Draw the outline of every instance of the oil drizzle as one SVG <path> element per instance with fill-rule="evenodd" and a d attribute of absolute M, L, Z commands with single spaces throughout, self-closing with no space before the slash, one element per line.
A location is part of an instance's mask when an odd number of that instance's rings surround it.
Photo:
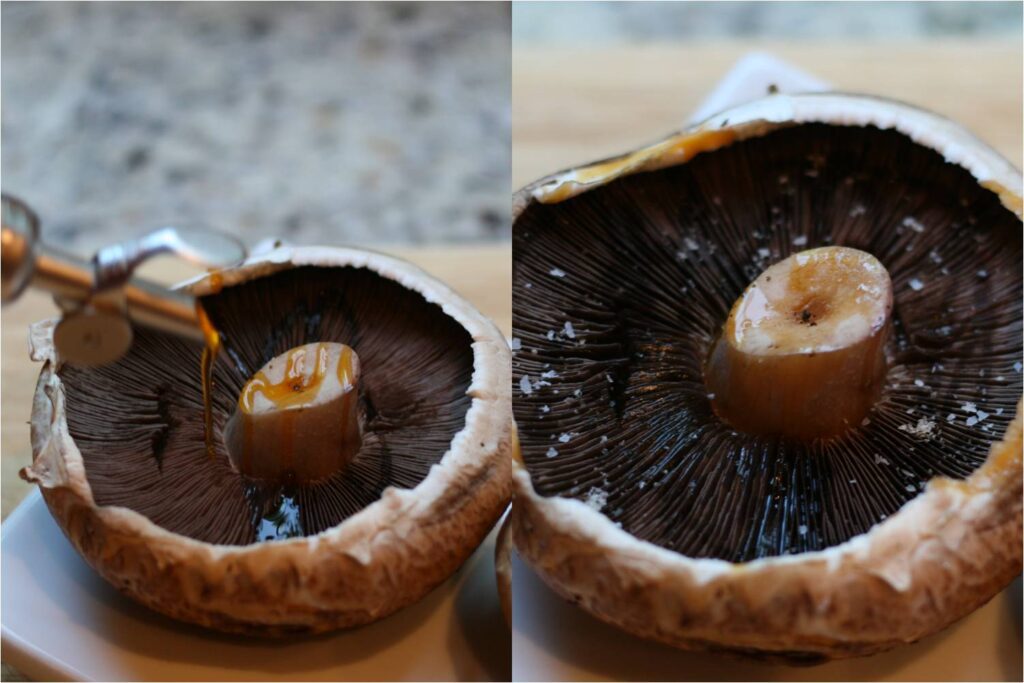
<path fill-rule="evenodd" d="M 299 347 L 289 352 L 286 358 L 286 365 L 283 377 L 279 382 L 272 382 L 261 369 L 246 386 L 239 398 L 239 407 L 250 414 L 253 410 L 255 398 L 258 393 L 271 402 L 279 409 L 285 409 L 305 403 L 320 387 L 326 374 L 329 359 L 327 346 L 322 343 L 317 345 L 311 373 L 306 378 L 307 356 L 307 347 Z M 351 351 L 347 350 L 339 360 L 339 379 L 345 387 L 345 378 L 351 377 Z"/>
<path fill-rule="evenodd" d="M 220 336 L 207 315 L 200 301 L 198 299 L 195 304 L 197 316 L 206 343 L 201 356 L 201 374 L 204 415 L 204 429 L 205 449 L 208 458 L 212 460 L 216 454 L 213 435 L 213 412 L 212 407 L 213 385 L 213 374 L 214 364 L 221 348 Z"/>
<path fill-rule="evenodd" d="M 194 302 L 198 322 L 204 338 L 205 344 L 201 358 L 201 378 L 204 415 L 204 437 L 206 456 L 211 460 L 215 458 L 216 454 L 213 425 L 213 373 L 216 360 L 222 347 L 221 336 L 210 319 L 199 298 Z M 222 290 L 224 283 L 223 273 L 216 271 L 210 271 L 208 275 L 209 293 L 214 295 Z"/>

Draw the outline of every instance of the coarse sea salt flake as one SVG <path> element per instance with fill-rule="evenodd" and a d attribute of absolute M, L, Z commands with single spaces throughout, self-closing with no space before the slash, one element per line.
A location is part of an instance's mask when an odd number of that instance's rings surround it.
<path fill-rule="evenodd" d="M 529 395 L 533 392 L 533 388 L 528 375 L 523 375 L 520 381 L 520 387 L 521 393 L 525 395 Z"/>
<path fill-rule="evenodd" d="M 549 271 L 549 275 L 555 277 L 562 278 L 566 277 L 566 272 L 558 268 L 553 268 Z"/>
<path fill-rule="evenodd" d="M 935 428 L 935 424 L 932 420 L 925 418 L 920 418 L 915 425 L 910 423 L 899 426 L 899 429 L 908 433 L 918 438 L 925 439 L 930 438 Z"/>
<path fill-rule="evenodd" d="M 792 238 L 792 245 L 799 247 L 805 246 L 808 242 L 808 237 L 805 235 L 800 235 Z"/>
<path fill-rule="evenodd" d="M 521 349 L 521 339 L 513 337 L 510 341 L 510 349 L 513 351 L 517 351 Z"/>
<path fill-rule="evenodd" d="M 567 337 L 571 339 L 575 339 L 576 337 L 575 331 L 573 326 L 571 322 L 567 321 L 563 325 L 564 332 Z"/>
<path fill-rule="evenodd" d="M 921 291 L 924 287 L 924 283 L 920 279 L 916 278 L 912 278 L 908 283 L 911 289 L 915 291 Z"/>
<path fill-rule="evenodd" d="M 549 458 L 553 458 L 557 456 L 558 452 L 554 447 L 550 447 L 546 452 L 546 457 Z"/>
<path fill-rule="evenodd" d="M 925 226 L 913 217 L 907 217 L 902 221 L 902 225 L 909 228 L 915 232 L 920 234 L 924 232 Z"/>
<path fill-rule="evenodd" d="M 600 488 L 592 487 L 588 492 L 586 499 L 583 501 L 586 505 L 594 510 L 599 512 L 607 505 L 608 493 Z"/>

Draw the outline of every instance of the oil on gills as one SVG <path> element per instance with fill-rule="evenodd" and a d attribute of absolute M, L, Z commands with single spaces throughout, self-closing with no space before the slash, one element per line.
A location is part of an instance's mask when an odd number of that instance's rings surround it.
<path fill-rule="evenodd" d="M 210 388 L 204 401 L 202 380 L 193 369 L 201 364 L 202 351 L 197 344 L 144 328 L 137 328 L 134 346 L 116 364 L 90 369 L 65 366 L 57 370 L 65 387 L 69 431 L 82 453 L 88 480 L 97 504 L 127 506 L 170 531 L 211 543 L 248 544 L 264 539 L 273 524 L 276 535 L 315 534 L 335 525 L 377 500 L 387 486 L 409 488 L 418 484 L 447 450 L 452 438 L 462 428 L 471 399 L 466 393 L 472 376 L 472 340 L 461 326 L 420 295 L 365 269 L 345 267 L 299 267 L 261 277 L 201 298 L 202 305 L 220 340 L 220 362 L 211 363 Z M 260 481 L 240 475 L 226 456 L 210 458 L 204 445 L 208 419 L 203 403 L 209 401 L 214 450 L 222 448 L 220 431 L 235 407 L 245 383 L 271 359 L 295 347 L 312 342 L 339 342 L 351 346 L 359 354 L 367 422 L 358 456 L 341 471 L 324 480 L 303 485 Z"/>

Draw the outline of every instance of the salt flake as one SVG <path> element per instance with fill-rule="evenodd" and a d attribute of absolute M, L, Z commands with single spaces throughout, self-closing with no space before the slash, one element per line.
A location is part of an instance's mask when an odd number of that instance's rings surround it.
<path fill-rule="evenodd" d="M 921 439 L 927 439 L 932 436 L 935 426 L 935 422 L 927 418 L 921 418 L 914 424 L 905 424 L 900 426 L 899 429 Z"/>
<path fill-rule="evenodd" d="M 608 493 L 600 488 L 592 487 L 588 492 L 587 496 L 584 502 L 587 506 L 596 511 L 599 512 L 607 505 Z"/>
<path fill-rule="evenodd" d="M 909 228 L 915 232 L 919 234 L 924 232 L 925 226 L 913 217 L 907 217 L 902 221 L 902 225 Z"/>

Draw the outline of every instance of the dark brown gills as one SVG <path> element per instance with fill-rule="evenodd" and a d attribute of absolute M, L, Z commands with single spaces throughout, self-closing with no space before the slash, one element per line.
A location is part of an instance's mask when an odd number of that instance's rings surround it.
<path fill-rule="evenodd" d="M 539 494 L 584 499 L 633 535 L 687 555 L 738 561 L 829 548 L 867 530 L 916 496 L 933 476 L 965 477 L 983 462 L 992 443 L 1002 437 L 1021 394 L 1022 302 L 1022 223 L 964 170 L 896 132 L 804 124 L 698 156 L 683 166 L 623 178 L 556 205 L 533 204 L 518 218 L 514 231 L 514 407 L 524 460 Z M 701 366 L 735 299 L 766 266 L 800 250 L 834 244 L 860 249 L 876 256 L 891 274 L 894 292 L 892 356 L 881 397 L 863 424 L 836 438 L 804 442 L 735 432 L 712 414 Z"/>
<path fill-rule="evenodd" d="M 303 267 L 281 272 L 228 288 L 202 301 L 222 339 L 222 353 L 214 368 L 213 411 L 216 457 L 207 458 L 204 442 L 203 402 L 199 369 L 202 346 L 141 328 L 135 330 L 135 344 L 120 362 L 94 370 L 63 366 L 59 373 L 66 389 L 68 429 L 83 455 L 87 477 L 97 504 L 129 507 L 169 530 L 211 543 L 246 544 L 265 539 L 314 534 L 331 527 L 378 499 L 386 486 L 414 488 L 443 456 L 455 434 L 463 427 L 470 400 L 466 393 L 472 377 L 472 339 L 462 327 L 423 297 L 366 269 Z M 229 464 L 221 433 L 245 382 L 271 358 L 295 346 L 320 341 L 343 342 L 356 350 L 362 362 L 362 398 L 367 410 L 364 438 L 359 454 L 344 470 L 320 482 L 303 486 L 270 484 L 240 476 Z"/>

